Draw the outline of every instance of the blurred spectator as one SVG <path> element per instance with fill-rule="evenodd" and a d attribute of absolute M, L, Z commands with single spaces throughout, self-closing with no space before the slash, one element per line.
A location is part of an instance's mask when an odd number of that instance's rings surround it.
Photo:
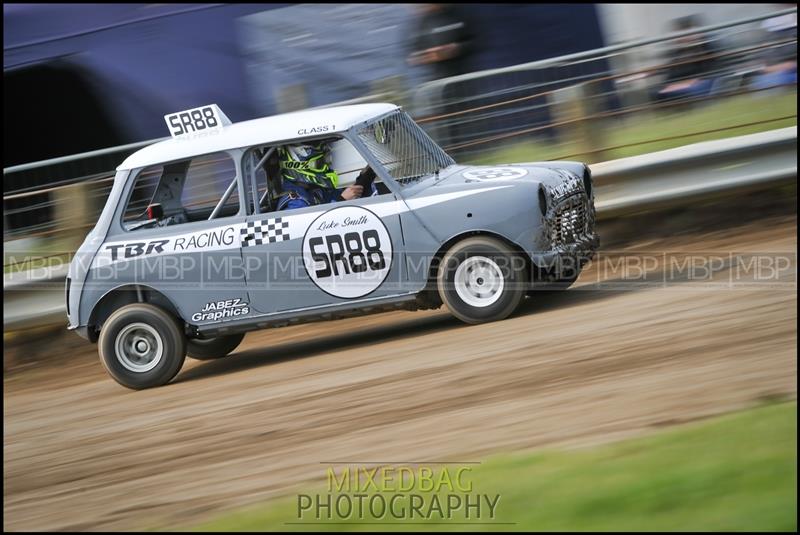
<path fill-rule="evenodd" d="M 676 38 L 673 47 L 668 53 L 668 66 L 666 79 L 663 86 L 655 93 L 655 100 L 662 100 L 697 97 L 708 95 L 713 85 L 712 73 L 714 66 L 714 60 L 710 57 L 714 52 L 708 36 L 699 32 Z M 672 26 L 672 32 L 685 31 L 698 26 L 693 15 L 674 20 Z"/>
<path fill-rule="evenodd" d="M 765 89 L 782 85 L 797 83 L 797 13 L 790 13 L 765 20 L 760 26 L 770 34 L 769 42 L 794 41 L 782 44 L 767 50 L 764 56 L 764 66 L 754 78 L 751 87 L 755 89 Z M 795 4 L 786 4 L 787 8 Z"/>
<path fill-rule="evenodd" d="M 454 6 L 447 4 L 421 4 L 417 6 L 419 14 L 412 42 L 412 52 L 407 61 L 412 65 L 426 65 L 432 68 L 436 79 L 462 74 L 469 71 L 468 61 L 473 41 L 473 36 L 470 26 L 464 17 Z"/>

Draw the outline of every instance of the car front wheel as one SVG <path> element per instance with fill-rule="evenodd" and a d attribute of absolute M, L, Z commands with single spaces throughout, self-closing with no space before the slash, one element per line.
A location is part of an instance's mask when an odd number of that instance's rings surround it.
<path fill-rule="evenodd" d="M 188 356 L 197 360 L 210 360 L 220 358 L 227 355 L 238 347 L 244 337 L 244 333 L 222 336 L 206 339 L 192 339 L 188 340 L 187 349 Z"/>
<path fill-rule="evenodd" d="M 132 389 L 142 389 L 166 384 L 177 375 L 185 360 L 186 350 L 186 339 L 175 318 L 160 308 L 146 303 L 137 303 L 125 306 L 114 312 L 103 324 L 98 342 L 101 361 L 108 372 L 119 384 Z"/>
<path fill-rule="evenodd" d="M 526 265 L 524 259 L 503 242 L 493 238 L 480 236 L 463 240 L 457 243 L 444 255 L 438 269 L 437 283 L 440 296 L 453 315 L 465 322 L 474 324 L 504 319 L 515 311 L 527 290 Z"/>

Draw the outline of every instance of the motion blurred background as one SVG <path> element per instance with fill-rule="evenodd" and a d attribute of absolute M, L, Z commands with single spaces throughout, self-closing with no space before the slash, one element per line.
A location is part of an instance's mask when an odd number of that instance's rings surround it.
<path fill-rule="evenodd" d="M 422 443 L 441 458 L 464 451 L 485 453 L 531 447 L 590 434 L 605 438 L 747 407 L 750 401 L 796 398 L 796 196 L 797 44 L 796 4 L 4 4 L 4 342 L 5 415 L 4 512 L 11 529 L 136 529 L 145 515 L 154 527 L 175 526 L 223 506 L 237 506 L 285 489 L 281 485 L 316 477 L 320 452 L 349 447 L 379 455 L 392 446 L 398 459 Z M 126 395 L 102 375 L 94 347 L 65 332 L 64 278 L 69 260 L 101 212 L 117 167 L 129 154 L 168 135 L 163 115 L 215 102 L 234 122 L 302 109 L 366 102 L 399 103 L 457 162 L 482 164 L 567 159 L 589 162 L 595 174 L 603 250 L 655 243 L 651 251 L 779 251 L 793 260 L 777 291 L 685 293 L 654 292 L 605 300 L 598 292 L 569 292 L 567 312 L 547 297 L 536 315 L 466 330 L 437 315 L 387 316 L 351 340 L 337 332 L 360 322 L 248 335 L 246 351 L 227 362 L 189 365 L 176 384 L 135 399 L 139 412 L 131 419 Z M 632 451 L 659 451 L 654 443 L 583 459 L 565 472 L 525 461 L 500 462 L 491 482 L 541 481 L 535 499 L 553 499 L 551 524 L 539 516 L 519 525 L 531 529 L 659 529 L 738 529 L 743 526 L 796 529 L 796 405 L 749 414 L 702 439 L 690 434 L 670 443 L 662 460 L 613 468 Z M 358 364 L 388 385 L 336 376 L 325 388 L 338 402 L 313 403 L 317 379 L 302 383 L 311 362 L 332 372 L 340 360 L 326 359 L 329 348 L 359 352 L 363 340 L 382 349 L 367 350 Z M 284 527 L 291 504 L 279 516 L 213 525 L 215 529 Z M 382 432 L 347 441 L 333 421 L 347 416 L 355 430 L 370 424 Z M 527 501 L 533 491 L 527 487 L 507 498 L 520 518 L 539 514 Z M 726 205 L 688 204 L 686 191 L 705 194 L 713 189 L 727 192 Z M 366 410 L 391 398 L 423 400 L 406 413 Z M 518 344 L 484 366 L 469 351 Z M 593 486 L 606 466 L 621 487 L 613 491 Z M 650 196 L 670 199 L 668 215 L 639 201 Z M 185 473 L 151 460 L 168 449 L 165 459 L 186 461 Z M 284 470 L 251 478 L 252 467 L 269 461 Z M 691 515 L 673 515 L 679 497 L 698 505 Z M 606 524 L 588 521 L 617 507 L 625 513 Z M 543 344 L 551 350 L 552 371 L 534 358 Z M 454 365 L 440 376 L 426 367 L 449 358 Z M 208 429 L 217 426 L 230 436 L 221 449 Z M 423 419 L 415 433 L 401 427 L 402 417 Z M 291 356 L 272 364 L 267 345 Z M 730 140 L 709 150 L 689 146 L 713 140 Z M 401 375 L 394 356 L 420 375 Z M 598 265 L 582 278 L 602 280 Z M 39 361 L 52 372 L 25 371 Z M 270 392 L 289 393 L 273 406 Z M 191 462 L 197 452 L 212 452 L 200 463 Z M 576 484 L 552 495 L 566 478 Z M 659 242 L 673 232 L 685 241 Z M 188 488 L 194 474 L 206 483 Z M 586 517 L 588 524 L 561 522 Z"/>
<path fill-rule="evenodd" d="M 790 4 L 540 4 L 536 5 L 334 4 L 221 5 L 217 4 L 32 5 L 4 4 L 4 247 L 7 251 L 72 250 L 95 220 L 110 189 L 113 168 L 134 150 L 166 134 L 162 117 L 167 113 L 216 102 L 234 122 L 299 109 L 348 103 L 390 101 L 403 105 L 456 160 L 475 163 L 567 159 L 598 162 L 716 138 L 734 136 L 796 124 L 796 13 Z M 456 52 L 419 60 L 421 50 L 453 45 Z"/>

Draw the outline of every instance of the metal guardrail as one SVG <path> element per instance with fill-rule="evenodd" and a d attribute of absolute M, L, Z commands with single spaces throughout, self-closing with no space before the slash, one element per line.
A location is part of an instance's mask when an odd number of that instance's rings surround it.
<path fill-rule="evenodd" d="M 600 219 L 617 217 L 630 214 L 636 211 L 674 203 L 682 203 L 693 196 L 707 198 L 717 194 L 767 186 L 783 181 L 796 179 L 797 171 L 797 126 L 727 139 L 704 142 L 633 157 L 591 165 L 598 193 L 596 208 Z"/>
<path fill-rule="evenodd" d="M 78 161 L 93 157 L 114 154 L 121 152 L 137 150 L 154 143 L 168 139 L 170 137 L 163 137 L 156 139 L 148 140 L 119 146 L 102 149 L 61 157 L 8 167 L 3 169 L 3 175 L 54 165 Z"/>
<path fill-rule="evenodd" d="M 797 179 L 797 126 L 722 140 L 705 142 L 648 154 L 591 165 L 596 188 L 596 205 L 599 219 L 620 217 L 657 206 L 686 202 L 692 198 L 703 198 L 750 189 L 766 187 Z M 4 330 L 65 323 L 64 287 L 65 265 L 41 271 L 40 278 L 34 280 L 18 275 L 4 277 Z"/>

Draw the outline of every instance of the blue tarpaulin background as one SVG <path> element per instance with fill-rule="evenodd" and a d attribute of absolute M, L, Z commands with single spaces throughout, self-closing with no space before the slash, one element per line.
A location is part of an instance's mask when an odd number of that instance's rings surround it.
<path fill-rule="evenodd" d="M 302 4 L 120 4 L 4 4 L 4 132 L 5 166 L 167 135 L 163 114 L 214 102 L 235 122 L 278 112 L 275 97 L 288 85 L 304 83 L 309 107 L 364 96 L 373 81 L 392 76 L 402 76 L 411 87 L 430 74 L 421 69 L 409 69 L 405 61 L 415 10 L 409 4 Z M 469 59 L 470 71 L 498 67 L 604 46 L 594 4 L 550 4 L 527 5 L 469 4 L 461 5 L 477 36 L 477 52 Z M 47 131 L 49 143 L 41 143 L 41 134 Z"/>

